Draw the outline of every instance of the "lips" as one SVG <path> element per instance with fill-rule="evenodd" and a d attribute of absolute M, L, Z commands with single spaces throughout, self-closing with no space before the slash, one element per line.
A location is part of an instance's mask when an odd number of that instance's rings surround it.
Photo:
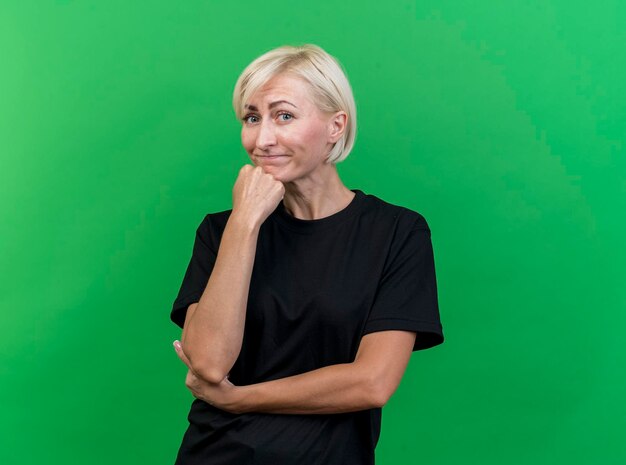
<path fill-rule="evenodd" d="M 286 155 L 259 155 L 261 156 L 257 156 L 257 158 L 258 162 L 265 165 L 272 164 L 278 164 L 282 165 L 289 157 Z"/>

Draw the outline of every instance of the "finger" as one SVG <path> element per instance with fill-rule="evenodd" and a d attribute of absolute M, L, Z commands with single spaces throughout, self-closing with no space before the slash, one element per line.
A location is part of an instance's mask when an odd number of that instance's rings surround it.
<path fill-rule="evenodd" d="M 188 389 L 193 390 L 196 385 L 197 381 L 196 377 L 191 370 L 188 370 L 185 381 L 185 384 Z"/>
<path fill-rule="evenodd" d="M 185 365 L 191 370 L 191 364 L 189 360 L 182 350 L 182 346 L 179 341 L 175 340 L 173 344 L 176 352 L 178 356 Z"/>
<path fill-rule="evenodd" d="M 184 352 L 181 343 L 177 340 L 175 340 L 173 345 L 177 354 L 180 359 L 187 367 L 190 373 L 191 373 L 197 378 L 199 378 L 197 374 L 193 368 L 190 361 Z"/>
<path fill-rule="evenodd" d="M 196 375 L 190 370 L 189 370 L 187 374 L 185 382 L 186 386 L 193 396 L 198 399 L 203 400 L 211 405 L 214 405 L 209 400 L 203 397 L 202 393 L 198 384 L 198 379 Z"/>

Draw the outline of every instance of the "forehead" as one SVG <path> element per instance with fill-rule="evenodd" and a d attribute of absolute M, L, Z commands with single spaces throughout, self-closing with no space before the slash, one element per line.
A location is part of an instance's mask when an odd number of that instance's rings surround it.
<path fill-rule="evenodd" d="M 280 74 L 269 80 L 252 95 L 247 103 L 253 105 L 257 104 L 266 105 L 274 101 L 284 99 L 289 101 L 298 106 L 299 101 L 303 106 L 311 102 L 309 84 L 299 77 L 287 74 Z"/>

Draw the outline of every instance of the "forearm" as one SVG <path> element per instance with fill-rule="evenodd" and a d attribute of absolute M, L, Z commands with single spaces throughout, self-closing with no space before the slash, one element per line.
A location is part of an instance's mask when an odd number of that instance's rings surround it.
<path fill-rule="evenodd" d="M 186 321 L 182 337 L 184 351 L 195 371 L 200 375 L 210 381 L 217 382 L 229 372 L 239 355 L 242 343 L 246 311 L 251 275 L 255 257 L 259 227 L 240 217 L 231 214 L 223 234 L 213 270 L 203 293 L 194 312 Z"/>
<path fill-rule="evenodd" d="M 255 412 L 293 414 L 326 414 L 350 412 L 368 409 L 382 406 L 386 400 L 381 395 L 381 391 L 375 378 L 353 362 L 328 366 L 301 374 L 279 379 L 246 386 L 238 386 L 239 393 L 236 408 L 238 413 Z"/>

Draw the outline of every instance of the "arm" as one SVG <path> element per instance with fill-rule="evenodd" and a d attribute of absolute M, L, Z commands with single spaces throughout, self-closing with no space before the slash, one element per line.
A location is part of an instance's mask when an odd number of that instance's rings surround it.
<path fill-rule="evenodd" d="M 354 362 L 328 366 L 294 376 L 246 386 L 233 386 L 227 379 L 218 385 L 208 383 L 194 376 L 192 372 L 188 375 L 187 385 L 195 396 L 232 413 L 258 412 L 269 413 L 304 414 L 327 414 L 348 412 L 382 407 L 396 390 L 404 373 L 413 349 L 416 332 L 389 330 L 367 334 L 362 339 Z M 185 361 L 181 352 L 177 350 L 181 359 Z"/>
<path fill-rule="evenodd" d="M 241 350 L 245 321 L 247 302 L 259 231 L 262 224 L 284 196 L 284 185 L 260 168 L 245 164 L 240 170 L 238 177 L 233 188 L 233 208 L 222 235 L 214 266 L 202 295 L 196 306 L 191 304 L 186 315 L 181 339 L 184 345 L 184 354 L 189 363 L 190 370 L 208 382 L 218 384 L 224 380 L 237 359 Z"/>
<path fill-rule="evenodd" d="M 186 316 L 181 339 L 184 345 L 184 350 L 195 373 L 210 382 L 219 383 L 231 369 L 241 351 L 246 308 L 250 281 L 255 255 L 259 227 L 251 225 L 232 213 L 224 231 L 213 270 L 203 293 L 198 303 L 190 305 Z"/>

